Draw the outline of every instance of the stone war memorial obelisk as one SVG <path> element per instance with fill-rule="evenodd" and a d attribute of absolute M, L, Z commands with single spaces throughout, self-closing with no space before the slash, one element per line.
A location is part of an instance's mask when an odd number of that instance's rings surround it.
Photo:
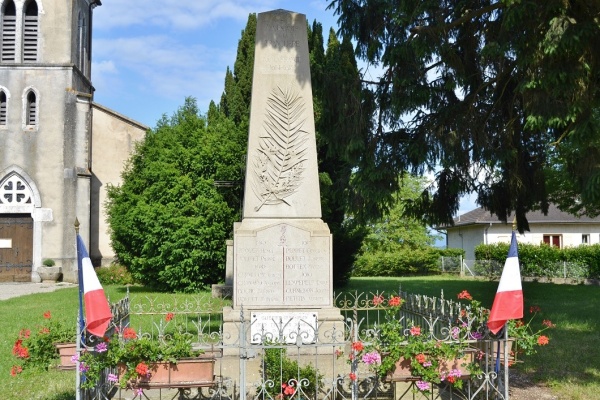
<path fill-rule="evenodd" d="M 241 309 L 252 322 L 253 329 L 277 331 L 276 321 L 282 321 L 289 329 L 296 330 L 303 323 L 308 331 L 318 323 L 319 331 L 338 325 L 337 329 L 343 329 L 341 313 L 333 305 L 332 272 L 332 239 L 328 226 L 321 220 L 321 210 L 306 19 L 304 15 L 282 10 L 258 13 L 257 21 L 253 83 L 244 198 L 243 219 L 234 225 L 233 256 L 233 307 L 224 312 L 224 323 L 240 321 Z"/>

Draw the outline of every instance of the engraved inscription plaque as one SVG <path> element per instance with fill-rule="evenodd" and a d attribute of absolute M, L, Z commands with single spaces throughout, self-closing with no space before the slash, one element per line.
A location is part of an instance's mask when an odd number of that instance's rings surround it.
<path fill-rule="evenodd" d="M 272 306 L 299 307 L 332 306 L 332 289 L 330 262 L 331 252 L 331 235 L 319 236 L 285 223 L 281 223 L 256 231 L 256 235 L 236 235 L 235 248 L 236 269 L 234 284 L 234 305 L 239 306 Z"/>

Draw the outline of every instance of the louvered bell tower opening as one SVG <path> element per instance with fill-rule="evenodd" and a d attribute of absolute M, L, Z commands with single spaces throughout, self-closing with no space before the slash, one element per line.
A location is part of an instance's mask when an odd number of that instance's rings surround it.
<path fill-rule="evenodd" d="M 6 63 L 15 62 L 16 48 L 16 8 L 13 0 L 8 0 L 4 5 L 2 12 L 1 31 L 2 36 L 0 46 L 0 62 Z"/>
<path fill-rule="evenodd" d="M 36 1 L 30 0 L 27 4 L 25 10 L 23 24 L 23 62 L 37 62 L 38 38 L 38 7 Z"/>

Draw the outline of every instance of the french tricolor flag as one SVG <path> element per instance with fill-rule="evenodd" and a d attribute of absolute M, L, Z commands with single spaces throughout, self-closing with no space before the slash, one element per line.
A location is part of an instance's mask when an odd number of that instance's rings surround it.
<path fill-rule="evenodd" d="M 521 282 L 516 235 L 513 230 L 509 251 L 502 273 L 497 291 L 490 313 L 488 321 L 488 327 L 491 332 L 495 334 L 503 327 L 508 320 L 523 318 L 523 294 Z"/>
<path fill-rule="evenodd" d="M 103 289 L 93 268 L 89 255 L 81 237 L 77 233 L 77 242 L 78 264 L 80 272 L 79 277 L 80 293 L 84 292 L 86 328 L 88 332 L 98 337 L 103 337 L 112 317 L 111 311 Z"/>

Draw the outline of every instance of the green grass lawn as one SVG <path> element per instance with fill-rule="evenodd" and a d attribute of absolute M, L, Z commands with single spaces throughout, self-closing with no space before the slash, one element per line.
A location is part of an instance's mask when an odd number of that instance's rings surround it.
<path fill-rule="evenodd" d="M 550 319 L 557 327 L 548 332 L 551 339 L 550 344 L 534 355 L 524 358 L 517 368 L 531 376 L 534 380 L 547 384 L 560 399 L 571 400 L 600 400 L 600 323 L 599 308 L 600 288 L 589 286 L 574 286 L 524 282 L 523 286 L 526 310 L 533 304 L 542 308 L 540 319 Z M 54 370 L 46 371 L 27 370 L 15 377 L 9 376 L 14 359 L 11 352 L 14 341 L 22 328 L 33 329 L 43 322 L 42 314 L 47 310 L 51 310 L 53 318 L 60 318 L 75 325 L 78 302 L 77 288 L 69 288 L 50 293 L 30 295 L 8 300 L 0 301 L 0 313 L 3 321 L 0 327 L 0 399 L 4 400 L 21 399 L 68 400 L 74 399 L 75 373 Z M 497 287 L 497 282 L 443 277 L 428 277 L 424 278 L 367 278 L 353 279 L 345 290 L 362 292 L 397 291 L 400 285 L 404 291 L 439 296 L 442 288 L 446 299 L 455 298 L 461 290 L 467 290 L 485 306 L 490 307 Z M 176 299 L 181 303 L 189 299 L 196 300 L 197 296 L 191 295 L 154 293 L 144 288 L 133 288 L 131 292 L 132 306 L 138 301 L 150 299 L 157 304 L 162 302 L 171 303 Z M 124 297 L 126 292 L 123 287 L 109 286 L 104 288 L 112 302 Z"/>

